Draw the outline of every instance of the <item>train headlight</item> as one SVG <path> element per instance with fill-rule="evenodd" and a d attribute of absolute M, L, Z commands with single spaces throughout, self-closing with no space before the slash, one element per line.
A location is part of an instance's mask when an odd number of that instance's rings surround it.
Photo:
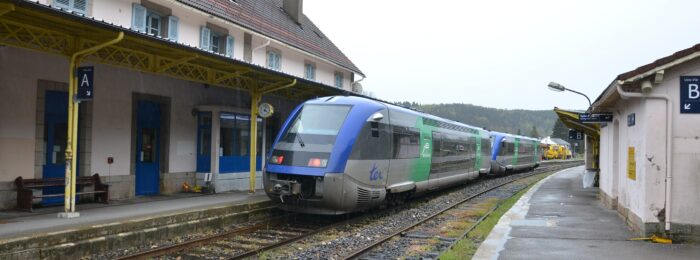
<path fill-rule="evenodd" d="M 307 166 L 312 167 L 320 167 L 324 168 L 327 166 L 328 160 L 326 159 L 314 158 L 310 158 L 307 164 Z"/>

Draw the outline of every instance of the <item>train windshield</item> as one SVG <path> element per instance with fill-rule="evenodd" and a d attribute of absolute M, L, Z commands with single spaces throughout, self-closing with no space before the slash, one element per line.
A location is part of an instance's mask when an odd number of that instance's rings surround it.
<path fill-rule="evenodd" d="M 326 167 L 331 152 L 337 136 L 352 106 L 344 105 L 318 105 L 308 104 L 303 106 L 301 110 L 291 122 L 274 148 L 270 163 L 275 164 L 297 166 L 320 167 Z"/>

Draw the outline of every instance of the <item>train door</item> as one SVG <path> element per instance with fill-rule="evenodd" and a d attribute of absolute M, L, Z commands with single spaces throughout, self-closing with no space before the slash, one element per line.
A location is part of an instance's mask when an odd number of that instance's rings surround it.
<path fill-rule="evenodd" d="M 445 167 L 444 163 L 443 144 L 444 134 L 434 131 L 432 134 L 432 140 L 433 146 L 431 160 L 431 167 L 429 177 L 429 189 L 435 189 L 439 188 L 439 184 L 440 174 L 445 171 L 443 168 Z"/>
<path fill-rule="evenodd" d="M 42 168 L 42 179 L 59 178 L 63 178 L 65 175 L 66 162 L 65 153 L 67 146 L 67 127 L 68 93 L 60 91 L 46 91 L 45 96 L 44 134 L 45 148 L 45 162 Z M 42 199 L 42 204 L 46 205 L 63 203 L 64 197 L 50 197 Z M 64 192 L 64 187 L 47 187 L 43 189 L 43 195 L 52 194 L 60 194 Z"/>
<path fill-rule="evenodd" d="M 159 193 L 160 167 L 159 160 L 160 146 L 160 104 L 148 101 L 139 101 L 137 109 L 137 126 L 136 139 L 137 137 L 136 151 L 135 180 L 136 184 L 135 191 L 136 195 L 154 195 Z"/>

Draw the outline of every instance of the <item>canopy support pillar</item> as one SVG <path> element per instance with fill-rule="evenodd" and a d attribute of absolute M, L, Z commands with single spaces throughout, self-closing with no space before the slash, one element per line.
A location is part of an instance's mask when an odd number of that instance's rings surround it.
<path fill-rule="evenodd" d="M 105 47 L 116 44 L 122 40 L 124 36 L 124 32 L 119 32 L 118 36 L 114 39 L 92 47 L 78 51 L 72 54 L 70 59 L 69 68 L 68 121 L 67 148 L 65 154 L 66 161 L 65 178 L 64 205 L 64 212 L 58 214 L 58 217 L 65 218 L 79 217 L 79 213 L 75 211 L 76 178 L 77 160 L 78 117 L 79 106 L 79 102 L 75 97 L 77 93 L 77 77 L 76 70 L 83 58 L 88 55 Z"/>
<path fill-rule="evenodd" d="M 272 92 L 291 87 L 297 83 L 296 78 L 289 83 L 284 84 L 283 82 L 278 83 L 257 89 L 251 89 L 250 92 L 251 99 L 250 131 L 250 148 L 249 148 L 250 160 L 249 193 L 255 193 L 255 187 L 257 167 L 256 168 L 257 160 L 257 127 L 258 105 L 261 100 L 263 95 Z M 262 156 L 266 156 L 263 153 Z"/>

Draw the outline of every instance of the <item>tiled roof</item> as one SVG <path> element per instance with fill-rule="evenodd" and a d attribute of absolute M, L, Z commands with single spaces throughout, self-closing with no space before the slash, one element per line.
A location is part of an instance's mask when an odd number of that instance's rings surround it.
<path fill-rule="evenodd" d="M 282 0 L 176 0 L 182 3 L 210 14 L 214 15 L 285 43 L 325 59 L 359 74 L 364 75 L 354 63 L 332 42 L 303 14 L 298 25 L 282 8 Z"/>
<path fill-rule="evenodd" d="M 670 55 L 659 59 L 653 62 L 639 67 L 631 71 L 621 74 L 617 76 L 616 80 L 626 80 L 640 74 L 644 73 L 653 69 L 670 63 L 674 61 L 697 52 L 700 52 L 700 44 L 697 44 L 691 47 L 681 50 Z"/>

